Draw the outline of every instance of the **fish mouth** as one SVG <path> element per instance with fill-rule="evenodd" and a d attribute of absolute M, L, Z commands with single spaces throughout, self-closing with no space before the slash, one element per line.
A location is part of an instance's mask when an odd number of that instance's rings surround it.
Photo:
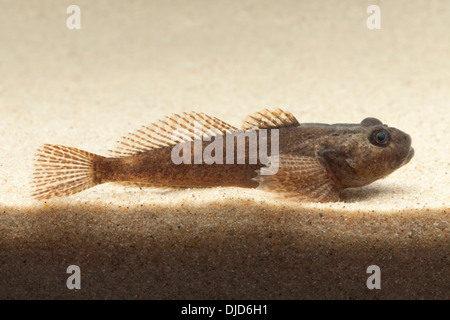
<path fill-rule="evenodd" d="M 411 147 L 409 150 L 408 154 L 404 161 L 403 162 L 402 166 L 403 165 L 407 164 L 412 158 L 413 158 L 414 154 L 415 153 L 413 148 Z"/>

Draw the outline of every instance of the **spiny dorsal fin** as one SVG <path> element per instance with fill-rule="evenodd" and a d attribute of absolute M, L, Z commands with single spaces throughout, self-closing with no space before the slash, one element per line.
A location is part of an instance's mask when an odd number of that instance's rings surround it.
<path fill-rule="evenodd" d="M 155 149 L 168 146 L 174 145 L 184 141 L 192 141 L 195 139 L 210 138 L 218 135 L 222 135 L 227 132 L 237 130 L 237 128 L 226 123 L 214 117 L 209 116 L 203 113 L 191 112 L 190 113 L 174 114 L 147 126 L 143 126 L 139 129 L 126 135 L 120 140 L 116 142 L 116 149 L 110 150 L 110 154 L 115 157 L 124 157 L 133 155 Z M 194 129 L 197 122 L 200 125 L 203 132 L 203 137 L 195 135 Z M 200 131 L 200 128 L 195 129 Z"/>
<path fill-rule="evenodd" d="M 298 126 L 301 124 L 298 121 L 290 112 L 284 111 L 281 109 L 277 109 L 273 111 L 267 109 L 263 109 L 265 110 L 252 114 L 248 115 L 244 120 L 242 127 L 243 130 L 258 129 L 269 129 L 285 127 Z"/>
<path fill-rule="evenodd" d="M 292 155 L 279 155 L 279 168 L 277 173 L 273 175 L 259 175 L 254 179 L 260 183 L 258 188 L 261 189 L 278 193 L 287 198 L 294 198 L 301 201 L 326 202 L 339 201 L 339 195 L 337 190 L 329 177 L 325 168 L 317 157 L 300 156 Z"/>

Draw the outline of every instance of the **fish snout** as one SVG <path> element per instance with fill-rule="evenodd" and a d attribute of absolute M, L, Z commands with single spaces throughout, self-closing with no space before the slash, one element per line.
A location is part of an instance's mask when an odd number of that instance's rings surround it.
<path fill-rule="evenodd" d="M 413 157 L 415 152 L 414 149 L 415 148 L 410 147 L 409 151 L 404 161 L 403 160 L 403 165 L 407 164 Z"/>
<path fill-rule="evenodd" d="M 402 166 L 408 163 L 413 157 L 415 152 L 413 151 L 415 150 L 411 147 L 412 141 L 411 136 L 403 132 L 403 140 L 401 143 L 402 147 L 403 145 L 403 150 L 404 158 L 401 164 L 401 166 Z"/>
<path fill-rule="evenodd" d="M 410 136 L 411 135 L 409 135 L 405 133 L 404 136 L 404 145 L 410 147 L 412 142 L 412 140 Z"/>
<path fill-rule="evenodd" d="M 404 136 L 404 145 L 407 149 L 408 147 L 408 154 L 407 154 L 405 159 L 403 163 L 404 164 L 408 163 L 412 158 L 414 155 L 414 150 L 411 146 L 412 142 L 410 135 L 405 133 Z"/>
<path fill-rule="evenodd" d="M 394 128 L 391 128 L 391 134 L 393 143 L 392 146 L 392 152 L 393 160 L 390 165 L 391 169 L 396 169 L 406 164 L 411 160 L 414 155 L 414 150 L 411 146 L 412 142 L 411 136 L 404 132 Z"/>

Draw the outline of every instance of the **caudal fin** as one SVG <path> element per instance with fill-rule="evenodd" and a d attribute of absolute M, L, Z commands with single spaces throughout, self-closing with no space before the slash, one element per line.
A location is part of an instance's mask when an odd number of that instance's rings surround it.
<path fill-rule="evenodd" d="M 44 199 L 56 196 L 67 196 L 84 190 L 92 187 L 100 183 L 100 180 L 96 178 L 95 167 L 95 162 L 104 157 L 71 147 L 46 144 L 37 150 L 35 158 L 35 169 L 33 176 L 34 192 L 32 196 L 39 199 Z"/>

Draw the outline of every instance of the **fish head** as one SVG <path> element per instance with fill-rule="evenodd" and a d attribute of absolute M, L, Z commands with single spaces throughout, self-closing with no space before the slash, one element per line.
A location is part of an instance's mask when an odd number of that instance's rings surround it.
<path fill-rule="evenodd" d="M 322 155 L 329 165 L 333 174 L 339 185 L 343 188 L 364 186 L 385 177 L 409 162 L 414 155 L 414 150 L 411 146 L 411 137 L 403 131 L 386 125 L 376 118 L 366 118 L 359 124 L 346 131 L 345 138 L 339 150 L 330 151 L 330 148 L 323 150 Z"/>

